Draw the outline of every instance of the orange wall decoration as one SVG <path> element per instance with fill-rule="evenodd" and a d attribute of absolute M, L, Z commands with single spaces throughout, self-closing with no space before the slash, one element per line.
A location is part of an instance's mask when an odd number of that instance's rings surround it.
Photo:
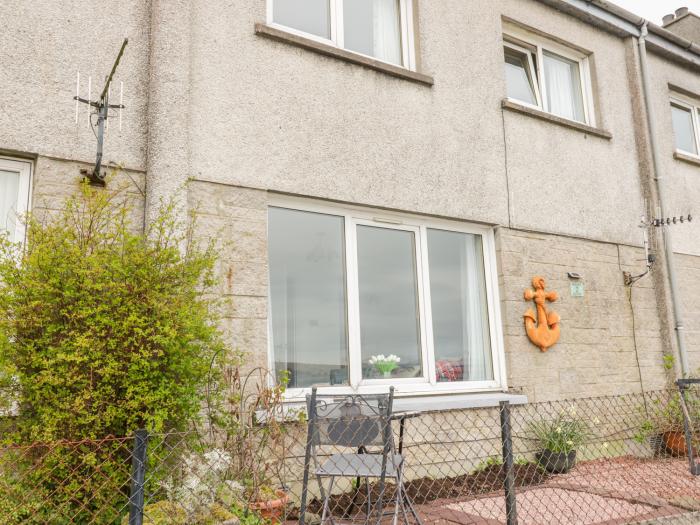
<path fill-rule="evenodd" d="M 532 285 L 534 289 L 527 289 L 524 293 L 524 297 L 526 301 L 534 300 L 536 307 L 536 315 L 530 307 L 524 315 L 525 327 L 529 340 L 543 352 L 545 352 L 550 348 L 559 340 L 560 334 L 560 317 L 557 313 L 546 308 L 546 301 L 554 302 L 559 297 L 555 291 L 545 292 L 545 279 L 539 276 L 535 276 L 532 280 Z"/>

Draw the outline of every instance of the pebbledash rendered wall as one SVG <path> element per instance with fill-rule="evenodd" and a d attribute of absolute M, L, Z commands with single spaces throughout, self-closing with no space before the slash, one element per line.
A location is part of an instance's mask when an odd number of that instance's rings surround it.
<path fill-rule="evenodd" d="M 639 218 L 654 195 L 635 40 L 610 34 L 534 0 L 467 2 L 460 0 L 415 0 L 418 70 L 434 78 L 433 86 L 400 78 L 255 34 L 255 23 L 265 23 L 266 0 L 196 2 L 189 0 L 126 1 L 110 7 L 102 2 L 9 2 L 7 26 L 17 29 L 0 35 L 7 81 L 0 86 L 0 152 L 35 157 L 33 207 L 56 208 L 78 181 L 77 170 L 94 160 L 94 137 L 86 125 L 73 123 L 73 93 L 76 68 L 96 79 L 105 74 L 124 35 L 131 39 L 119 73 L 127 92 L 123 132 L 109 131 L 106 159 L 127 168 L 115 176 L 129 186 L 144 221 L 162 198 L 170 197 L 191 180 L 182 195 L 198 215 L 198 232 L 223 240 L 220 293 L 227 298 L 222 326 L 231 345 L 251 353 L 255 364 L 267 365 L 267 207 L 271 194 L 282 193 L 492 225 L 496 229 L 499 288 L 509 388 L 526 393 L 531 401 L 632 392 L 661 387 L 669 380 L 662 356 L 675 350 L 666 282 L 658 238 L 653 239 L 659 262 L 652 273 L 630 289 L 623 284 L 622 272 L 640 273 L 645 269 Z M 505 94 L 502 37 L 505 20 L 591 52 L 597 133 L 589 133 L 502 107 Z M 700 201 L 700 167 L 673 159 L 668 82 L 700 95 L 699 73 L 651 54 L 651 70 L 664 170 L 674 183 L 669 211 L 676 214 L 700 211 L 691 208 Z M 678 228 L 674 238 L 693 370 L 700 364 L 700 220 Z M 522 316 L 528 306 L 521 296 L 534 275 L 543 275 L 561 297 L 553 307 L 562 316 L 562 338 L 548 353 L 542 353 L 526 339 Z M 585 297 L 571 297 L 567 271 L 582 274 Z"/>
<path fill-rule="evenodd" d="M 434 77 L 433 87 L 396 78 L 255 34 L 254 23 L 265 21 L 265 1 L 244 2 L 222 9 L 212 5 L 192 6 L 187 52 L 191 64 L 189 154 L 192 177 L 189 200 L 205 220 L 199 226 L 233 241 L 222 263 L 222 290 L 230 299 L 226 324 L 232 343 L 267 360 L 267 265 L 265 229 L 267 200 L 270 193 L 283 193 L 491 224 L 497 231 L 499 282 L 508 384 L 512 390 L 525 392 L 531 401 L 633 392 L 663 387 L 669 378 L 662 356 L 674 350 L 661 252 L 654 273 L 630 288 L 623 284 L 623 270 L 637 275 L 646 269 L 639 222 L 646 201 L 654 199 L 649 156 L 646 133 L 635 40 L 611 35 L 535 1 L 480 2 L 416 2 L 420 71 Z M 505 19 L 591 51 L 597 127 L 613 138 L 562 126 L 501 107 L 505 93 L 501 37 Z M 562 338 L 548 353 L 542 353 L 526 339 L 522 316 L 528 306 L 522 296 L 533 275 L 543 275 L 561 297 L 553 307 L 562 317 Z M 582 274 L 586 295 L 571 297 L 567 272 Z M 670 119 L 667 96 L 659 94 L 659 119 Z M 688 328 L 692 322 L 694 296 L 688 296 Z M 211 51 L 222 46 L 237 51 L 222 55 Z M 697 221 L 682 235 L 698 234 Z"/>

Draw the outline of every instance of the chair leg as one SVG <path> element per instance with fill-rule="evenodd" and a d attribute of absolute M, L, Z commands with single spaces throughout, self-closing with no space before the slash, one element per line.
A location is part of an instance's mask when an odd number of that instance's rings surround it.
<path fill-rule="evenodd" d="M 397 525 L 398 521 L 399 510 L 400 500 L 403 497 L 400 490 L 399 491 L 399 486 L 397 483 L 397 487 L 395 491 L 395 507 L 393 515 L 392 525 Z"/>
<path fill-rule="evenodd" d="M 369 477 L 365 478 L 366 491 L 367 495 L 366 510 L 366 519 L 365 521 L 366 525 L 370 524 L 369 523 L 370 518 L 371 514 L 371 488 L 370 484 Z"/>
<path fill-rule="evenodd" d="M 405 499 L 406 497 L 403 485 L 403 481 L 401 475 L 401 470 L 399 469 L 396 482 L 397 482 L 396 491 L 396 502 L 397 508 L 395 512 L 394 525 L 397 525 L 399 506 L 403 516 L 403 523 L 406 525 L 410 525 L 408 519 L 405 506 Z"/>
<path fill-rule="evenodd" d="M 330 514 L 329 503 L 330 498 L 332 494 L 332 490 L 335 478 L 335 476 L 331 476 L 327 493 L 323 497 L 323 507 L 320 525 L 324 525 L 327 517 L 333 525 L 335 523 L 333 518 Z M 321 480 L 319 478 L 319 484 L 322 488 Z M 320 489 L 323 495 L 323 488 Z"/>
<path fill-rule="evenodd" d="M 402 508 L 406 525 L 409 525 L 408 516 L 406 510 L 406 506 L 408 510 L 413 517 L 417 525 L 423 525 L 422 521 L 419 516 L 413 505 L 413 503 L 406 493 L 405 488 L 403 484 L 403 465 L 399 468 L 398 479 L 399 486 L 401 490 L 401 498 Z"/>

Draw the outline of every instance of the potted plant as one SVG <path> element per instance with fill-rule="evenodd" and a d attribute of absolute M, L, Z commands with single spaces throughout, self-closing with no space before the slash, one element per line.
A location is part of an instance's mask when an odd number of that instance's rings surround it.
<path fill-rule="evenodd" d="M 382 375 L 385 378 L 390 378 L 393 370 L 397 368 L 400 362 L 400 357 L 393 354 L 386 356 L 379 354 L 370 357 L 369 364 L 374 366 Z"/>
<path fill-rule="evenodd" d="M 283 403 L 283 395 L 288 381 L 286 377 L 275 380 L 269 372 L 262 368 L 256 368 L 244 375 L 240 374 L 243 361 L 241 356 L 233 366 L 229 366 L 225 373 L 226 395 L 220 408 L 213 412 L 213 432 L 223 434 L 223 448 L 230 455 L 231 465 L 226 477 L 240 484 L 241 490 L 238 499 L 234 504 L 238 507 L 238 514 L 258 516 L 273 524 L 281 522 L 290 498 L 282 486 L 281 470 L 286 456 L 284 435 L 288 428 Z"/>
<path fill-rule="evenodd" d="M 575 409 L 571 409 L 568 413 L 564 412 L 552 419 L 536 421 L 531 426 L 532 432 L 540 447 L 540 451 L 536 455 L 536 459 L 541 466 L 550 473 L 565 473 L 575 466 L 577 449 L 584 443 L 590 434 L 589 428 L 586 422 L 575 417 Z"/>
<path fill-rule="evenodd" d="M 639 442 L 648 439 L 656 453 L 669 454 L 673 456 L 683 456 L 687 454 L 687 446 L 684 425 L 684 416 L 679 391 L 673 391 L 668 397 L 664 396 L 654 400 L 650 409 L 647 410 L 648 417 L 642 423 L 639 431 L 634 438 Z M 690 406 L 688 407 L 693 413 L 700 409 L 695 400 L 690 398 L 687 402 Z"/>

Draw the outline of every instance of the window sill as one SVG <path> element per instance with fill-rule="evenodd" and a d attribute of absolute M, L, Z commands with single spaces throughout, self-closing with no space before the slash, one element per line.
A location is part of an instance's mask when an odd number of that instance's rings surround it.
<path fill-rule="evenodd" d="M 394 413 L 405 412 L 412 412 L 417 413 L 447 411 L 453 410 L 486 408 L 497 407 L 501 401 L 507 401 L 512 405 L 520 405 L 529 403 L 526 395 L 500 392 L 449 394 L 445 393 L 432 395 L 394 397 L 393 409 Z M 300 402 L 296 399 L 290 399 L 284 403 L 284 419 L 289 420 L 298 420 L 300 412 L 305 412 L 305 402 Z"/>
<path fill-rule="evenodd" d="M 466 409 L 486 408 L 498 406 L 501 401 L 507 401 L 514 405 L 527 404 L 527 396 L 519 394 L 512 394 L 501 392 L 492 392 L 494 393 L 470 394 L 448 394 L 425 396 L 395 398 L 393 408 L 395 412 L 427 412 Z"/>
<path fill-rule="evenodd" d="M 675 151 L 673 155 L 674 159 L 696 166 L 700 166 L 700 157 L 698 157 L 688 154 L 677 151 Z"/>
<path fill-rule="evenodd" d="M 261 23 L 255 23 L 255 33 L 260 36 L 292 45 L 324 55 L 369 68 L 388 75 L 432 87 L 434 83 L 433 77 L 427 75 L 389 64 L 343 49 L 326 44 Z"/>
<path fill-rule="evenodd" d="M 561 126 L 576 130 L 608 140 L 612 140 L 612 134 L 608 131 L 554 115 L 541 110 L 529 107 L 518 103 L 506 98 L 502 100 L 502 107 L 505 109 L 537 118 Z"/>

